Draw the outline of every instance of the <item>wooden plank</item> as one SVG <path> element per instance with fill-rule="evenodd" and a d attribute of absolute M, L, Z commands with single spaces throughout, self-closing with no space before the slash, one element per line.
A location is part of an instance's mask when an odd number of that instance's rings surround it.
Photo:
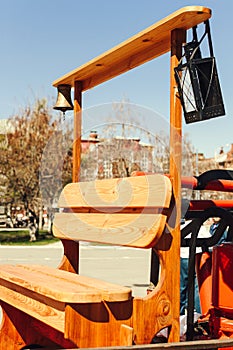
<path fill-rule="evenodd" d="M 70 272 L 79 274 L 79 242 L 77 242 L 69 240 L 62 240 L 63 250 L 64 253 L 61 261 L 57 268 L 63 270 Z"/>
<path fill-rule="evenodd" d="M 178 29 L 187 30 L 203 22 L 211 17 L 211 10 L 208 8 L 200 6 L 189 6 L 181 9 L 166 17 L 110 50 L 101 55 L 58 79 L 53 82 L 53 86 L 57 86 L 60 84 L 69 84 L 73 87 L 76 80 L 81 81 L 83 91 L 87 90 L 110 79 L 128 71 L 144 63 L 170 51 L 171 45 L 170 35 L 173 30 Z"/>
<path fill-rule="evenodd" d="M 166 222 L 166 216 L 161 214 L 146 214 L 142 213 L 134 214 L 117 214 L 75 213 L 56 213 L 53 225 L 53 235 L 62 239 L 69 239 L 73 240 L 104 243 L 116 245 L 127 246 L 142 248 L 147 248 L 153 246 L 159 239 L 164 229 Z"/>
<path fill-rule="evenodd" d="M 181 165 L 182 155 L 182 111 L 181 102 L 176 93 L 176 84 L 174 70 L 182 56 L 182 43 L 186 41 L 186 33 L 184 28 L 177 29 L 177 28 L 171 32 L 171 41 L 170 74 L 170 91 L 172 92 L 170 95 L 170 170 L 170 178 L 172 183 L 173 193 L 175 204 L 175 215 L 172 215 L 169 220 L 169 225 L 171 229 L 173 239 L 169 250 L 165 253 L 164 257 L 166 266 L 166 277 L 167 289 L 169 297 L 172 302 L 171 306 L 172 312 L 172 318 L 173 320 L 171 330 L 169 334 L 168 341 L 171 342 L 179 341 L 180 325 L 179 319 L 180 315 L 180 286 L 177 282 L 180 278 L 180 264 L 172 264 L 171 262 L 179 257 L 180 253 L 180 230 L 181 208 L 181 177 L 182 169 Z"/>
<path fill-rule="evenodd" d="M 29 295 L 26 293 L 17 292 L 16 290 L 8 288 L 0 284 L 0 290 L 1 300 L 11 305 L 29 315 L 39 320 L 61 332 L 64 332 L 65 312 L 65 306 L 60 303 L 59 308 L 54 307 L 48 304 L 48 299 L 46 304 L 45 303 L 35 299 L 33 294 Z"/>
<path fill-rule="evenodd" d="M 103 302 L 103 303 L 67 305 L 66 310 L 66 317 L 64 337 L 74 342 L 81 349 L 89 347 L 106 346 L 131 345 L 133 344 L 132 333 L 133 333 L 132 326 L 132 300 L 111 303 Z M 124 325 L 128 328 L 122 329 Z"/>
<path fill-rule="evenodd" d="M 85 276 L 78 275 L 68 272 L 45 266 L 31 265 L 2 265 L 0 271 L 0 284 L 4 286 L 22 293 L 23 294 L 22 288 L 27 289 L 27 295 L 33 299 L 35 297 L 35 293 L 41 296 L 40 299 L 46 303 L 46 298 L 50 298 L 56 301 L 70 303 L 86 303 L 106 301 L 120 301 L 129 300 L 131 297 L 131 289 Z"/>
<path fill-rule="evenodd" d="M 79 180 L 80 175 L 81 155 L 81 137 L 82 133 L 81 128 L 82 130 L 82 83 L 78 81 L 75 82 L 74 95 L 74 130 L 73 134 L 74 138 L 73 147 L 73 162 L 72 177 L 72 181 L 74 182 L 78 182 Z"/>
<path fill-rule="evenodd" d="M 68 207 L 89 207 L 93 208 L 104 207 L 108 208 L 115 207 L 121 208 L 130 207 L 137 208 L 152 207 L 169 208 L 172 192 L 172 186 L 169 178 L 160 174 L 153 175 L 115 179 L 110 179 L 98 180 L 90 182 L 69 183 L 62 191 L 59 201 L 59 206 L 63 208 Z"/>

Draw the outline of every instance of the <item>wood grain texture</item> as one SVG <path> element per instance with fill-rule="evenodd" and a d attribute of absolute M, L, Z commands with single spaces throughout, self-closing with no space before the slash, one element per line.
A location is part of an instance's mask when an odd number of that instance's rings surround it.
<path fill-rule="evenodd" d="M 25 288 L 29 297 L 35 297 L 35 293 L 39 295 L 46 301 L 46 298 L 50 298 L 56 301 L 68 303 L 77 303 L 100 302 L 104 300 L 109 301 L 116 301 L 129 300 L 131 297 L 131 289 L 96 279 L 84 276 L 74 274 L 64 271 L 45 266 L 31 265 L 2 265 L 0 271 L 0 277 L 1 285 L 14 290 Z"/>
<path fill-rule="evenodd" d="M 74 273 L 79 273 L 79 242 L 77 242 L 65 239 L 66 240 L 61 239 L 61 240 L 63 247 L 63 251 L 64 251 L 62 259 L 59 265 L 58 266 L 59 269 L 67 271 Z"/>
<path fill-rule="evenodd" d="M 163 212 L 164 208 L 169 208 L 172 194 L 172 189 L 170 179 L 164 175 L 158 174 L 145 176 L 116 179 L 98 180 L 91 182 L 85 182 L 68 184 L 63 190 L 60 197 L 59 202 L 60 207 L 66 208 L 70 208 L 69 212 L 57 213 L 54 220 L 53 227 L 54 236 L 63 239 L 104 243 L 116 245 L 144 248 L 151 247 L 157 243 L 164 229 L 167 217 Z"/>
<path fill-rule="evenodd" d="M 55 329 L 61 332 L 64 332 L 65 314 L 65 305 L 63 305 L 63 310 L 60 310 L 54 307 L 48 305 L 48 302 L 44 296 L 43 298 L 43 302 L 36 299 L 34 295 L 29 293 L 24 293 L 19 289 L 14 290 L 13 288 L 9 288 L 9 284 L 6 288 L 4 285 L 0 285 L 1 300 L 13 306 L 17 309 L 41 321 L 46 324 L 51 326 Z"/>
<path fill-rule="evenodd" d="M 77 345 L 69 340 L 64 338 L 64 331 L 59 331 L 53 327 L 53 323 L 47 324 L 28 314 L 14 307 L 14 306 L 1 301 L 1 305 L 3 309 L 3 313 L 2 322 L 0 330 L 0 350 L 21 350 L 25 346 L 31 344 L 36 344 L 41 347 L 48 349 L 74 349 Z M 45 317 L 45 322 L 49 323 L 47 319 Z"/>
<path fill-rule="evenodd" d="M 68 305 L 66 308 L 66 322 L 65 337 L 76 342 L 80 348 L 103 346 L 114 346 L 123 344 L 126 345 L 132 345 L 132 337 L 133 333 L 132 324 L 132 310 L 133 300 L 123 302 L 111 303 L 105 302 L 97 304 L 78 304 Z"/>
<path fill-rule="evenodd" d="M 69 84 L 73 87 L 76 80 L 81 81 L 83 91 L 87 90 L 95 86 L 124 73 L 142 64 L 168 52 L 171 47 L 171 32 L 176 29 L 182 29 L 187 30 L 198 24 L 203 22 L 211 17 L 211 10 L 208 8 L 200 6 L 189 6 L 178 10 L 120 44 L 101 55 L 95 58 L 78 68 L 70 72 L 53 82 L 53 86 L 57 86 L 60 84 Z"/>
<path fill-rule="evenodd" d="M 170 220 L 170 227 L 173 239 L 170 249 L 164 256 L 166 263 L 166 291 L 168 298 L 172 301 L 171 306 L 171 315 L 172 319 L 171 330 L 168 337 L 168 341 L 171 342 L 179 341 L 180 337 L 180 282 L 180 264 L 178 263 L 180 254 L 180 231 L 181 209 L 181 178 L 182 168 L 181 164 L 182 158 L 182 112 L 181 101 L 175 92 L 177 88 L 174 74 L 174 70 L 182 56 L 182 45 L 185 40 L 186 42 L 186 32 L 184 28 L 176 29 L 171 32 L 170 74 L 170 155 L 170 177 L 172 184 L 176 213 Z M 177 260 L 176 265 L 171 263 Z"/>
<path fill-rule="evenodd" d="M 98 209 L 99 207 L 114 208 L 118 211 L 126 207 L 139 208 L 150 207 L 154 208 L 158 207 L 163 208 L 169 208 L 172 190 L 170 179 L 164 175 L 158 174 L 145 176 L 120 178 L 121 179 L 107 179 L 88 182 L 71 183 L 65 186 L 59 198 L 59 207 L 64 208 L 94 208 Z"/>
<path fill-rule="evenodd" d="M 81 241 L 95 242 L 123 246 L 143 248 L 148 248 L 157 243 L 163 232 L 166 222 L 166 216 L 161 214 L 97 214 L 93 213 L 89 214 L 77 213 L 60 213 L 55 216 L 53 227 L 54 236 L 63 239 L 67 239 Z"/>
<path fill-rule="evenodd" d="M 82 83 L 78 81 L 77 80 L 74 84 L 74 120 L 73 141 L 73 158 L 72 177 L 72 181 L 74 182 L 78 182 L 79 180 L 80 175 L 81 155 L 81 140 L 82 130 L 81 132 L 82 126 Z"/>

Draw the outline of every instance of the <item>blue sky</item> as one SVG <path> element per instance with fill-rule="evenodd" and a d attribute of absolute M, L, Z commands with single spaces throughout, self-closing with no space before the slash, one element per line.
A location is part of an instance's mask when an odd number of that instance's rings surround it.
<path fill-rule="evenodd" d="M 213 156 L 216 149 L 222 145 L 233 143 L 233 66 L 232 62 L 233 42 L 233 23 L 232 19 L 233 7 L 232 0 L 219 1 L 213 0 L 193 1 L 171 0 L 97 0 L 43 0 L 37 1 L 25 0 L 0 1 L 1 85 L 1 107 L 0 118 L 7 118 L 15 114 L 22 108 L 33 102 L 35 98 L 46 98 L 50 101 L 56 100 L 56 89 L 52 87 L 52 82 L 58 78 L 141 31 L 166 16 L 183 7 L 191 5 L 199 5 L 208 7 L 212 9 L 212 17 L 210 21 L 213 44 L 224 101 L 226 112 L 226 116 L 202 122 L 187 125 L 183 124 L 195 149 L 209 157 Z M 126 99 L 131 102 L 153 110 L 167 118 L 169 114 L 169 56 L 165 55 L 91 90 L 84 93 L 83 100 L 83 107 L 87 108 L 104 103 L 110 103 Z"/>

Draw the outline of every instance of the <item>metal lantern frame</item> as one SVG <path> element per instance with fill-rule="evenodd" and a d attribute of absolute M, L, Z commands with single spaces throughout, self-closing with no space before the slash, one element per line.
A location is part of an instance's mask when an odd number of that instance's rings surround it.
<path fill-rule="evenodd" d="M 183 46 L 184 50 L 184 54 L 178 66 L 174 68 L 176 80 L 186 123 L 191 123 L 209 119 L 212 118 L 225 115 L 225 111 L 221 89 L 217 72 L 216 60 L 213 53 L 213 49 L 210 31 L 209 21 L 208 20 L 204 22 L 205 26 L 205 31 L 199 42 L 197 36 L 197 26 L 192 28 L 193 36 L 193 40 Z M 202 58 L 200 46 L 204 38 L 208 37 L 208 42 L 210 57 Z M 185 63 L 182 62 L 184 58 L 187 59 Z"/>

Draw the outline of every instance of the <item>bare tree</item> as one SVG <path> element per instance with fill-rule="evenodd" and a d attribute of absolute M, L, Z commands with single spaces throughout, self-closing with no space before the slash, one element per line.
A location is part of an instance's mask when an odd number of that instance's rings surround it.
<path fill-rule="evenodd" d="M 39 182 L 39 176 L 42 156 L 47 143 L 55 132 L 57 132 L 58 122 L 53 120 L 52 114 L 50 109 L 47 105 L 47 101 L 43 99 L 35 101 L 34 107 L 28 106 L 20 113 L 12 117 L 8 121 L 9 126 L 6 136 L 6 142 L 7 146 L 1 148 L 0 162 L 1 166 L 0 172 L 5 180 L 5 196 L 8 202 L 19 204 L 22 203 L 27 212 L 29 207 L 38 208 L 41 204 L 41 196 Z M 70 167 L 66 165 L 66 182 L 69 175 L 71 179 Z M 51 158 L 50 163 L 51 166 L 52 159 Z"/>

